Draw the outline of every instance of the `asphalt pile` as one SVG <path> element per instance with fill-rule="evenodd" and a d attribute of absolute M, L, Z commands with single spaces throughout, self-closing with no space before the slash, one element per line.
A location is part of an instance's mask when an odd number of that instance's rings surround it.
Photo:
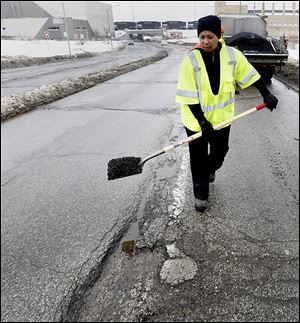
<path fill-rule="evenodd" d="M 124 177 L 142 173 L 142 166 L 140 165 L 141 159 L 142 158 L 136 157 L 124 157 L 122 158 L 118 158 L 110 160 L 108 164 L 108 180 L 112 180 Z"/>

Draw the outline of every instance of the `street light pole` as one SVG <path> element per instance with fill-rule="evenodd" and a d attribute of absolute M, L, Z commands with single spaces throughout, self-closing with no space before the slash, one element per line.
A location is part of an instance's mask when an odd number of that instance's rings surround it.
<path fill-rule="evenodd" d="M 106 12 L 108 27 L 108 35 L 110 39 L 111 46 L 113 49 L 112 34 L 110 20 L 110 14 L 108 9 Z"/>
<path fill-rule="evenodd" d="M 72 55 L 71 50 L 69 38 L 69 36 L 67 22 L 66 16 L 65 13 L 64 1 L 62 1 L 62 3 L 64 18 L 65 28 L 66 32 L 68 45 L 69 51 L 69 55 Z"/>
<path fill-rule="evenodd" d="M 131 1 L 131 5 L 132 17 L 133 23 L 135 21 L 134 18 L 133 4 Z"/>

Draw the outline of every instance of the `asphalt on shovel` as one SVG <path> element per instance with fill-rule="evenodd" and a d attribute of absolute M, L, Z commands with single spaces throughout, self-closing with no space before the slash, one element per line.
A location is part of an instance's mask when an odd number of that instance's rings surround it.
<path fill-rule="evenodd" d="M 147 161 L 151 159 L 167 152 L 177 147 L 190 142 L 202 136 L 202 132 L 199 132 L 180 141 L 172 145 L 170 145 L 157 152 L 154 153 L 144 158 L 143 160 L 139 157 L 125 157 L 113 159 L 108 162 L 108 180 L 112 180 L 125 177 L 142 173 L 143 166 Z M 214 126 L 213 129 L 217 130 L 241 118 L 266 107 L 266 103 L 262 103 L 257 106 L 246 111 L 229 119 Z"/>

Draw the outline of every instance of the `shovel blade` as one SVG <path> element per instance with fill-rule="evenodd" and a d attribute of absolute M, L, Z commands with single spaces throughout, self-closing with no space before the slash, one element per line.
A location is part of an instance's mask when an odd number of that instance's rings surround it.
<path fill-rule="evenodd" d="M 125 177 L 142 173 L 142 165 L 140 165 L 141 159 L 140 157 L 121 157 L 123 158 L 118 158 L 110 160 L 108 163 L 108 180 L 112 180 Z"/>

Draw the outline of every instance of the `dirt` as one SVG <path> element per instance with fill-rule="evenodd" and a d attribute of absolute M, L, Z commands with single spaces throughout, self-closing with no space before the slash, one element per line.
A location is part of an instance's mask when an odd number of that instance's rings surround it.
<path fill-rule="evenodd" d="M 278 78 L 289 85 L 290 85 L 299 90 L 299 61 L 295 60 L 289 60 L 289 62 L 285 64 L 287 65 L 281 67 L 276 70 L 275 75 Z"/>

